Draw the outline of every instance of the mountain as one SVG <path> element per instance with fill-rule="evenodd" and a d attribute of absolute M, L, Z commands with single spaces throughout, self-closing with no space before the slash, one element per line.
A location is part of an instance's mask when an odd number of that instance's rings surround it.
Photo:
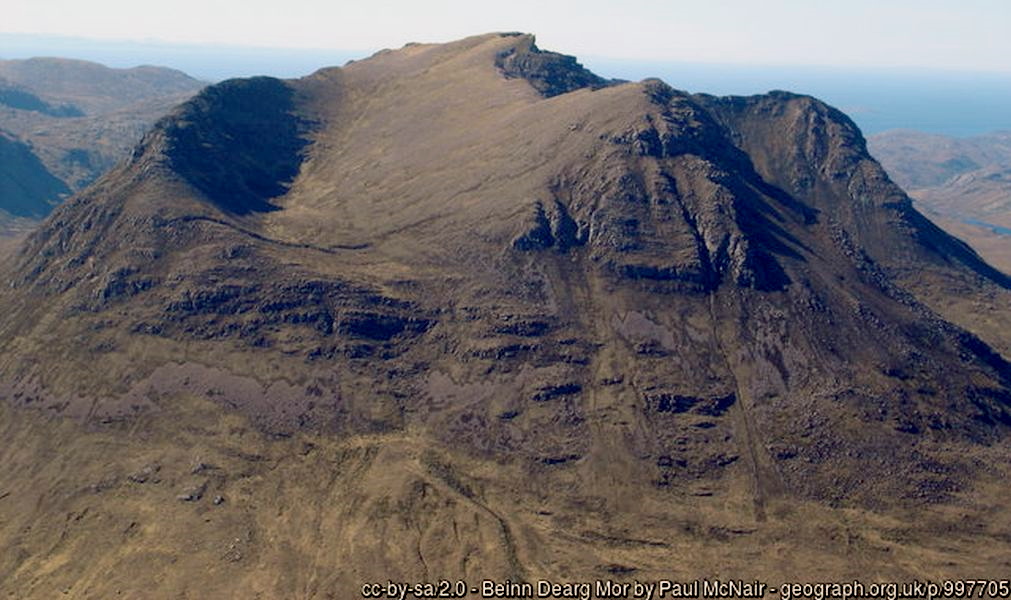
<path fill-rule="evenodd" d="M 72 105 L 53 106 L 38 96 L 18 85 L 0 80 L 0 105 L 10 108 L 41 113 L 53 117 L 66 117 L 83 116 L 83 112 L 78 108 Z"/>
<path fill-rule="evenodd" d="M 118 69 L 91 62 L 63 58 L 42 57 L 20 60 L 0 60 L 0 78 L 33 92 L 58 101 L 72 111 L 89 115 L 113 112 L 137 103 L 153 99 L 189 95 L 203 87 L 200 82 L 177 70 L 161 67 L 143 66 L 126 69 Z"/>
<path fill-rule="evenodd" d="M 0 131 L 0 162 L 3 166 L 0 176 L 0 196 L 3 200 L 4 210 L 16 217 L 40 218 L 48 214 L 52 207 L 52 200 L 69 191 L 64 183 L 49 173 L 27 146 L 11 136 Z"/>
<path fill-rule="evenodd" d="M 685 94 L 656 79 L 626 84 L 601 79 L 569 57 L 538 49 L 528 34 L 490 34 L 441 45 L 413 44 L 296 80 L 253 78 L 210 86 L 157 123 L 123 163 L 54 211 L 2 265 L 8 285 L 0 289 L 0 462 L 0 582 L 16 597 L 350 597 L 370 582 L 577 582 L 760 578 L 777 587 L 782 581 L 985 577 L 1011 568 L 1006 485 L 1011 425 L 1011 280 L 921 215 L 872 157 L 852 120 L 813 98 L 782 92 L 744 98 Z"/>
<path fill-rule="evenodd" d="M 123 158 L 158 118 L 202 88 L 204 84 L 178 71 L 157 67 L 139 67 L 131 69 L 113 69 L 94 63 L 56 58 L 35 58 L 24 60 L 0 60 L 0 128 L 8 140 L 14 139 L 33 155 L 32 161 L 41 163 L 47 172 L 46 178 L 59 180 L 41 200 L 35 196 L 39 186 L 18 194 L 8 187 L 0 198 L 0 228 L 31 224 L 31 220 L 17 219 L 19 208 L 33 203 L 45 211 L 32 213 L 37 219 L 71 193 L 81 190 Z M 0 177 L 11 180 L 24 177 L 21 162 L 0 162 Z"/>
<path fill-rule="evenodd" d="M 948 230 L 965 238 L 995 265 L 1011 273 L 1011 132 L 1001 132 L 966 138 L 957 138 L 899 130 L 882 133 L 869 137 L 869 147 L 896 182 L 905 188 L 920 206 Z"/>

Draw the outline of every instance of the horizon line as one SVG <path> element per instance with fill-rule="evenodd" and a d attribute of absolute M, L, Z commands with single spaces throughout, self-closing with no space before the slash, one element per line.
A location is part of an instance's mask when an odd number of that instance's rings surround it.
<path fill-rule="evenodd" d="M 871 64 L 760 62 L 699 60 L 665 57 L 633 57 L 592 53 L 572 54 L 560 49 L 542 47 L 541 49 L 573 56 L 582 63 L 589 61 L 601 61 L 626 64 L 685 65 L 766 69 L 777 69 L 838 70 L 892 72 L 898 71 L 940 74 L 950 74 L 1010 76 L 1011 68 L 1004 70 L 979 67 L 964 67 L 886 64 Z M 174 41 L 161 38 L 141 38 L 95 37 L 78 34 L 20 32 L 0 30 L 0 37 L 8 36 L 42 40 L 46 39 L 95 45 L 127 46 L 132 45 L 171 50 L 194 50 L 211 48 L 241 52 L 285 52 L 302 54 L 327 53 L 357 56 L 352 60 L 361 60 L 383 50 L 395 50 L 399 48 L 342 48 L 315 46 L 272 46 L 213 41 L 204 42 L 184 41 Z M 457 40 L 445 41 L 405 42 L 400 48 L 410 44 L 439 45 Z M 29 58 L 73 58 L 54 54 L 33 56 Z M 22 59 L 4 57 L 4 50 L 0 50 L 0 59 L 17 60 Z M 482 35 L 505 32 L 490 32 Z"/>

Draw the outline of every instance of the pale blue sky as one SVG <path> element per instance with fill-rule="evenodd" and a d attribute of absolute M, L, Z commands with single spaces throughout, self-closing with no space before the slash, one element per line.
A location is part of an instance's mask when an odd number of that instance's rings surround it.
<path fill-rule="evenodd" d="M 107 39 L 122 39 L 271 47 L 367 50 L 400 46 L 409 41 L 439 42 L 491 31 L 524 31 L 537 34 L 539 46 L 575 55 L 650 60 L 752 64 L 876 66 L 998 71 L 1011 73 L 1011 2 L 1004 0 L 690 0 L 561 1 L 541 0 L 510 0 L 491 2 L 448 0 L 372 0 L 364 3 L 327 0 L 184 0 L 149 2 L 134 0 L 5 0 L 0 32 L 57 34 Z"/>

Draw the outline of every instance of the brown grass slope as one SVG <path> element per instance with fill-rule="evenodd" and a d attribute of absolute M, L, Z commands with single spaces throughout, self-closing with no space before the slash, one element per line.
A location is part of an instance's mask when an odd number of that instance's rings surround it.
<path fill-rule="evenodd" d="M 56 211 L 7 262 L 0 335 L 5 472 L 0 473 L 0 538 L 10 550 L 0 564 L 0 589 L 18 597 L 202 597 L 217 595 L 305 598 L 350 597 L 367 581 L 459 579 L 766 577 L 773 585 L 791 579 L 985 576 L 1008 570 L 1006 471 L 1011 410 L 1009 279 L 921 216 L 871 157 L 851 120 L 811 98 L 781 93 L 751 98 L 691 97 L 655 80 L 617 84 L 594 77 L 569 58 L 539 51 L 529 35 L 495 34 L 442 45 L 412 45 L 291 82 L 257 78 L 211 87 L 155 126 L 128 160 Z"/>

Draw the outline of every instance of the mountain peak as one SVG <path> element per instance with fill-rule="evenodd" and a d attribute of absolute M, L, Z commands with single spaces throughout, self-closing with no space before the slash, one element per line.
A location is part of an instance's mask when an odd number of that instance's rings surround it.
<path fill-rule="evenodd" d="M 507 77 L 516 77 L 525 79 L 543 96 L 548 98 L 583 88 L 598 89 L 610 83 L 591 72 L 578 63 L 575 57 L 541 50 L 536 46 L 534 35 L 520 35 L 516 44 L 500 52 L 496 57 L 496 64 Z"/>
<path fill-rule="evenodd" d="M 295 113 L 294 89 L 283 81 L 268 77 L 231 80 L 205 89 L 158 123 L 135 153 L 144 154 L 159 138 L 170 169 L 192 185 L 220 210 L 236 215 L 277 210 L 270 200 L 283 194 L 299 170 L 310 124 Z"/>

